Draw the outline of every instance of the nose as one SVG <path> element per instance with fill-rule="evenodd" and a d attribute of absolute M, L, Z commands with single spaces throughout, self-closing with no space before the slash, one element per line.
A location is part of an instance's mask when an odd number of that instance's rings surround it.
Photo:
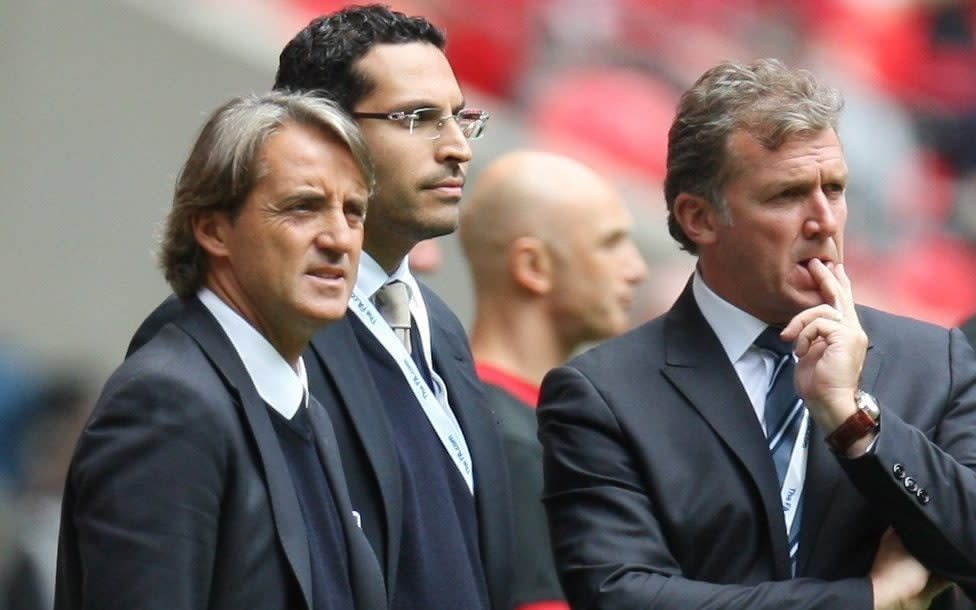
<path fill-rule="evenodd" d="M 360 224 L 359 228 L 352 226 L 346 214 L 341 210 L 334 210 L 325 215 L 315 238 L 315 244 L 318 249 L 328 254 L 331 261 L 335 261 L 340 259 L 362 245 L 363 231 Z"/>
<path fill-rule="evenodd" d="M 641 283 L 647 278 L 648 268 L 642 256 L 634 243 L 631 241 L 626 249 L 625 279 L 629 284 L 634 285 Z"/>
<path fill-rule="evenodd" d="M 808 216 L 803 225 L 803 234 L 806 239 L 820 239 L 832 237 L 842 228 L 842 217 L 847 205 L 842 195 L 833 199 L 821 190 L 817 190 L 811 195 Z"/>
<path fill-rule="evenodd" d="M 438 162 L 443 163 L 451 162 L 460 164 L 470 161 L 472 154 L 469 141 L 464 135 L 456 120 L 451 119 L 446 121 L 442 127 L 440 133 L 440 137 L 434 140 L 435 149 Z"/>

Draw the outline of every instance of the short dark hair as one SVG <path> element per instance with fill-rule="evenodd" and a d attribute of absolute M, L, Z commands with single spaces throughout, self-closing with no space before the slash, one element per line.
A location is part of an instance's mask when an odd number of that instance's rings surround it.
<path fill-rule="evenodd" d="M 684 232 L 674 215 L 674 204 L 677 196 L 683 192 L 703 197 L 728 220 L 728 212 L 723 193 L 726 182 L 734 170 L 734 160 L 728 153 L 729 138 L 737 131 L 742 130 L 754 136 L 769 150 L 776 150 L 788 138 L 836 128 L 844 101 L 839 91 L 823 84 L 808 70 L 789 68 L 777 59 L 765 58 L 749 64 L 724 62 L 706 71 L 691 88 L 683 94 L 668 136 L 667 172 L 664 185 L 668 212 L 668 229 L 683 249 L 695 254 L 698 248 Z"/>
<path fill-rule="evenodd" d="M 186 298 L 196 294 L 204 284 L 208 270 L 208 257 L 193 233 L 193 221 L 199 214 L 211 210 L 226 211 L 233 220 L 239 214 L 248 196 L 266 172 L 258 160 L 266 140 L 283 125 L 290 124 L 319 129 L 347 147 L 371 192 L 374 184 L 374 169 L 366 147 L 358 128 L 335 103 L 317 96 L 273 92 L 265 95 L 251 95 L 235 98 L 214 111 L 201 131 L 178 177 L 172 207 L 167 217 L 162 237 L 159 258 L 166 279 L 179 297 Z"/>
<path fill-rule="evenodd" d="M 376 87 L 362 72 L 356 69 L 356 64 L 374 45 L 425 42 L 443 50 L 447 42 L 444 33 L 423 17 L 406 15 L 381 5 L 353 6 L 314 19 L 285 46 L 280 55 L 274 89 L 317 93 L 334 101 L 346 112 L 352 112 L 355 105 Z"/>

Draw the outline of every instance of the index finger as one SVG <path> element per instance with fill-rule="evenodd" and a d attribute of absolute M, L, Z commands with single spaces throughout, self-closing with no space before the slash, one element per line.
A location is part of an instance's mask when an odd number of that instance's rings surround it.
<path fill-rule="evenodd" d="M 820 260 L 815 258 L 808 263 L 808 268 L 812 276 L 817 283 L 820 292 L 826 303 L 836 309 L 843 318 L 856 315 L 851 288 L 850 281 L 841 263 L 837 263 L 829 267 Z"/>
<path fill-rule="evenodd" d="M 833 274 L 840 286 L 841 290 L 840 292 L 843 296 L 837 306 L 845 318 L 852 316 L 856 317 L 856 311 L 852 285 L 849 277 L 846 272 L 846 267 L 841 263 L 835 263 L 833 270 Z"/>

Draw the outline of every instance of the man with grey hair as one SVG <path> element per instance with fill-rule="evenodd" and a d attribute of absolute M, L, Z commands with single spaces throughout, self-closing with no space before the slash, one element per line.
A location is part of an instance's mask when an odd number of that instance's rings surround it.
<path fill-rule="evenodd" d="M 723 63 L 709 70 L 683 96 L 669 134 L 668 169 L 665 185 L 670 231 L 683 248 L 699 257 L 696 271 L 674 306 L 664 315 L 557 368 L 544 379 L 538 416 L 544 452 L 545 500 L 560 579 L 573 608 L 718 609 L 770 609 L 973 608 L 963 596 L 976 594 L 976 356 L 961 333 L 856 305 L 844 263 L 847 168 L 836 129 L 842 98 L 807 71 L 790 69 L 774 59 L 749 64 Z"/>
<path fill-rule="evenodd" d="M 316 330 L 343 317 L 356 275 L 373 172 L 360 131 L 334 104 L 314 97 L 276 93 L 235 99 L 215 111 L 202 130 L 180 174 L 164 234 L 160 259 L 166 278 L 182 302 L 181 312 L 120 366 L 106 384 L 75 451 L 64 494 L 55 609 L 264 610 L 373 610 L 386 604 L 381 569 L 355 520 L 330 421 L 308 392 L 302 353 Z"/>
<path fill-rule="evenodd" d="M 445 302 L 412 274 L 408 253 L 421 241 L 454 232 L 474 141 L 484 133 L 489 113 L 469 107 L 445 53 L 446 35 L 424 17 L 407 15 L 380 5 L 355 5 L 314 19 L 281 50 L 275 90 L 310 91 L 334 100 L 357 121 L 376 166 L 376 179 L 349 316 L 314 335 L 305 356 L 310 392 L 322 403 L 334 427 L 354 511 L 384 571 L 389 606 L 398 610 L 461 608 L 468 610 L 509 610 L 511 594 L 511 513 L 507 471 L 497 424 L 479 386 L 463 326 Z M 172 297 L 150 314 L 133 336 L 128 353 L 133 353 L 181 308 Z"/>

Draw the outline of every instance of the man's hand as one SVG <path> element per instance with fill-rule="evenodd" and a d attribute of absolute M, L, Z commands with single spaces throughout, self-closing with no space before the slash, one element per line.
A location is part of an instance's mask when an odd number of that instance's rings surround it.
<path fill-rule="evenodd" d="M 882 536 L 870 574 L 874 596 L 874 610 L 923 610 L 928 608 L 934 598 L 951 584 L 938 577 L 930 575 L 929 571 L 906 550 L 896 532 L 890 527 Z"/>
<path fill-rule="evenodd" d="M 818 259 L 812 259 L 808 267 L 811 274 L 819 284 L 824 303 L 800 312 L 787 325 L 781 335 L 784 340 L 795 341 L 795 352 L 798 359 L 795 374 L 795 387 L 817 423 L 828 435 L 857 410 L 853 397 L 858 388 L 868 343 L 868 339 L 861 326 L 856 313 L 850 281 L 842 264 L 835 264 L 829 268 Z"/>

